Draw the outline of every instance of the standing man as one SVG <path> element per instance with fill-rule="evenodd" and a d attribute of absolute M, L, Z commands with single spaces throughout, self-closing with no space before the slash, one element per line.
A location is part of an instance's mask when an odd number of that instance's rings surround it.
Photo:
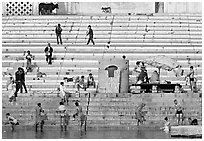
<path fill-rule="evenodd" d="M 86 36 L 89 36 L 87 44 L 88 45 L 90 41 L 93 43 L 94 46 L 95 44 L 93 40 L 93 30 L 91 28 L 91 24 L 90 26 L 89 24 L 88 29 Z"/>
<path fill-rule="evenodd" d="M 137 125 L 139 125 L 139 123 L 144 124 L 142 123 L 147 120 L 145 120 L 145 116 L 146 112 L 142 110 L 144 109 L 143 108 L 147 105 L 145 103 L 141 103 L 143 104 L 140 104 L 137 108 L 135 113 L 137 121 Z"/>
<path fill-rule="evenodd" d="M 76 111 L 76 112 L 73 116 L 74 120 L 76 120 L 76 118 L 79 120 L 80 124 L 80 128 L 81 130 L 83 125 L 86 121 L 86 115 L 83 114 L 82 108 L 77 101 L 76 103 L 75 101 Z"/>
<path fill-rule="evenodd" d="M 44 119 L 43 121 L 41 116 L 43 112 L 43 110 L 41 106 L 41 103 L 38 103 L 36 108 L 35 109 L 35 130 L 37 133 L 38 125 L 40 124 L 41 133 L 43 130 Z"/>
<path fill-rule="evenodd" d="M 20 91 L 22 94 L 23 90 L 23 86 L 25 90 L 25 93 L 27 93 L 27 91 L 25 83 L 25 73 L 24 69 L 20 67 L 21 73 L 22 71 L 21 76 L 21 86 Z"/>
<path fill-rule="evenodd" d="M 69 121 L 69 117 L 70 117 L 66 111 L 66 108 L 63 102 L 58 103 L 60 104 L 60 105 L 57 110 L 57 114 L 58 112 L 60 116 L 60 124 L 61 130 L 62 132 L 64 127 L 65 132 L 67 130 L 67 126 Z"/>
<path fill-rule="evenodd" d="M 28 49 L 26 57 L 27 61 L 27 67 L 26 65 L 27 72 L 32 72 L 32 68 L 31 63 L 32 57 L 33 59 L 32 55 Z"/>
<path fill-rule="evenodd" d="M 57 25 L 55 31 L 57 38 L 57 44 L 59 44 L 59 42 L 58 37 L 60 40 L 61 45 L 62 43 L 61 35 L 62 29 L 60 24 L 59 23 L 58 26 Z"/>
<path fill-rule="evenodd" d="M 183 109 L 179 103 L 178 102 L 176 98 L 174 101 L 175 115 L 177 119 L 177 124 L 180 125 L 180 121 L 182 125 L 183 123 L 183 110 L 181 109 Z"/>
<path fill-rule="evenodd" d="M 46 59 L 46 61 L 48 64 L 52 64 L 52 55 L 53 49 L 50 44 L 49 42 L 47 47 L 46 47 L 44 51 L 45 53 Z"/>
<path fill-rule="evenodd" d="M 191 91 L 196 91 L 196 83 L 194 75 L 194 71 L 193 66 L 190 66 L 190 71 L 187 75 L 186 77 L 189 77 L 189 79 Z"/>
<path fill-rule="evenodd" d="M 15 79 L 16 87 L 16 91 L 14 92 L 14 96 L 17 97 L 17 94 L 19 90 L 22 86 L 22 80 L 23 78 L 22 77 L 23 73 L 21 68 L 19 67 L 15 74 Z"/>

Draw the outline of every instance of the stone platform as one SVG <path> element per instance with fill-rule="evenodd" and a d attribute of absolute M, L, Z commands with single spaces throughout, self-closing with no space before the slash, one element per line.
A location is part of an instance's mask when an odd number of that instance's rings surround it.
<path fill-rule="evenodd" d="M 171 136 L 174 137 L 180 137 L 178 136 L 183 137 L 194 137 L 201 138 L 202 136 L 202 127 L 201 125 L 195 126 L 187 125 L 189 126 L 172 126 L 171 131 Z"/>

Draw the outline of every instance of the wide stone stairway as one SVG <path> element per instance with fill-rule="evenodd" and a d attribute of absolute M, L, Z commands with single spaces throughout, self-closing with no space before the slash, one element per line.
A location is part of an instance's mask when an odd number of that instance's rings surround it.
<path fill-rule="evenodd" d="M 197 118 L 201 126 L 202 122 L 202 99 L 199 94 L 191 93 L 159 93 L 155 94 L 149 93 L 136 94 L 136 95 L 125 93 L 127 94 L 106 94 L 100 93 L 96 94 L 92 94 L 88 93 L 90 94 L 85 94 L 80 97 L 77 97 L 73 94 L 69 101 L 69 105 L 66 105 L 70 117 L 69 127 L 78 127 L 79 123 L 77 121 L 73 121 L 72 115 L 76 112 L 74 105 L 75 101 L 80 101 L 80 104 L 83 108 L 83 112 L 87 117 L 87 124 L 86 124 L 88 128 L 99 128 L 103 127 L 116 128 L 120 128 L 131 129 L 138 128 L 137 124 L 137 120 L 135 117 L 136 108 L 142 103 L 146 104 L 144 111 L 147 111 L 144 124 L 138 125 L 144 127 L 155 127 L 157 128 L 162 126 L 164 117 L 168 117 L 172 125 L 176 125 L 175 111 L 173 102 L 176 98 L 183 107 L 185 121 L 184 119 L 184 124 L 188 124 L 187 118 Z M 48 116 L 48 120 L 44 121 L 46 126 L 52 126 L 59 125 L 59 116 L 56 112 L 60 102 L 60 98 L 53 95 L 26 95 L 22 94 L 18 96 L 17 100 L 18 105 L 14 105 L 8 104 L 8 98 L 5 96 L 3 96 L 2 110 L 2 116 L 3 122 L 6 120 L 5 115 L 8 111 L 9 112 L 18 119 L 21 125 L 33 125 L 35 117 L 34 110 L 36 103 L 41 102 L 44 109 Z"/>
<path fill-rule="evenodd" d="M 2 108 L 3 120 L 5 120 L 5 113 L 9 112 L 21 121 L 22 124 L 28 125 L 33 124 L 33 113 L 36 103 L 41 102 L 48 113 L 49 120 L 45 123 L 48 125 L 55 125 L 59 124 L 57 115 L 55 111 L 60 100 L 57 96 L 58 92 L 59 82 L 63 81 L 64 77 L 73 78 L 83 75 L 87 77 L 91 72 L 98 84 L 98 60 L 102 58 L 110 58 L 108 57 L 121 58 L 124 54 L 130 62 L 130 68 L 129 85 L 135 82 L 135 76 L 132 71 L 136 61 L 145 59 L 150 56 L 161 55 L 165 55 L 175 60 L 181 65 L 185 76 L 189 71 L 189 66 L 194 66 L 197 79 L 197 85 L 200 90 L 202 83 L 202 19 L 201 15 L 193 14 L 154 14 L 153 16 L 141 15 L 73 15 L 37 16 L 10 16 L 2 17 Z M 97 89 L 92 87 L 87 89 L 87 91 L 81 91 L 80 98 L 73 92 L 68 108 L 71 116 L 75 111 L 74 101 L 79 100 L 85 113 L 87 113 L 87 127 L 108 127 L 112 126 L 129 127 L 136 126 L 137 123 L 134 117 L 135 109 L 142 102 L 146 103 L 147 119 L 144 125 L 156 125 L 162 121 L 165 116 L 170 116 L 170 120 L 174 123 L 173 112 L 173 101 L 176 97 L 184 107 L 185 116 L 198 117 L 201 121 L 201 99 L 198 94 L 191 93 L 189 87 L 185 85 L 184 76 L 180 77 L 176 77 L 174 72 L 170 72 L 161 70 L 161 81 L 169 80 L 172 83 L 180 83 L 188 93 L 163 93 L 147 94 L 143 93 L 138 95 L 126 94 L 106 94 L 96 93 Z M 6 82 L 8 79 L 9 73 L 14 74 L 18 67 L 26 68 L 25 52 L 29 49 L 34 57 L 32 61 L 34 67 L 33 72 L 26 73 L 26 85 L 29 93 L 19 94 L 17 106 L 8 105 L 8 93 L 6 90 Z M 46 46 L 49 41 L 54 50 L 53 57 L 53 65 L 46 65 L 44 49 Z M 94 32 L 94 40 L 96 45 L 86 45 L 87 40 L 85 37 L 88 25 L 91 25 Z M 62 35 L 63 45 L 57 45 L 55 31 L 55 26 L 60 23 L 63 30 Z M 147 69 L 149 76 L 156 68 L 147 65 Z M 37 72 L 45 73 L 46 75 L 37 80 Z M 76 88 L 69 85 L 68 90 L 75 92 Z M 70 121 L 70 126 L 78 124 L 75 121 Z M 107 42 L 111 43 L 107 48 Z"/>

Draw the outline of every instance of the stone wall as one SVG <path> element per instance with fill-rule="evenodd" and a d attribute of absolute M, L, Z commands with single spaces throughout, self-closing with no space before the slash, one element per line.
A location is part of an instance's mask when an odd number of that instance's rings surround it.
<path fill-rule="evenodd" d="M 153 2 L 57 2 L 60 8 L 56 10 L 58 15 L 59 14 L 103 14 L 102 10 L 100 9 L 103 7 L 111 7 L 111 13 L 114 14 L 143 13 L 155 13 L 155 3 Z M 39 2 L 3 2 L 2 5 L 2 11 L 3 15 L 13 15 L 38 15 L 38 8 Z M 164 13 L 185 13 L 183 14 L 190 13 L 202 13 L 202 4 L 198 2 L 165 2 L 164 4 Z M 160 11 L 157 10 L 160 14 L 163 10 L 158 10 Z M 29 8 L 30 5 L 33 8 Z M 160 5 L 163 6 L 163 4 Z M 7 13 L 10 12 L 9 14 Z"/>
<path fill-rule="evenodd" d="M 202 4 L 198 2 L 166 2 L 164 8 L 165 13 L 180 13 L 184 14 L 189 13 L 200 13 L 201 15 L 202 11 Z"/>
<path fill-rule="evenodd" d="M 80 13 L 93 14 L 102 14 L 102 12 L 101 8 L 104 7 L 111 7 L 111 13 L 115 14 L 130 13 L 154 13 L 154 3 L 152 2 L 139 2 L 135 3 L 131 2 L 113 2 L 111 3 L 107 2 L 95 3 L 91 3 L 83 2 L 85 3 L 80 3 Z"/>

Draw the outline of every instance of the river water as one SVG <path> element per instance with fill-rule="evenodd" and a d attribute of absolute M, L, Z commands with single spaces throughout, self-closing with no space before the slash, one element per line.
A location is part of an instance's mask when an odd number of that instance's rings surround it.
<path fill-rule="evenodd" d="M 74 130 L 70 128 L 66 131 L 62 131 L 49 129 L 44 129 L 43 133 L 39 131 L 35 133 L 34 129 L 17 129 L 13 132 L 8 128 L 4 129 L 3 127 L 2 132 L 2 138 L 5 139 L 171 139 L 170 134 L 164 132 L 160 130 L 144 129 L 131 130 L 111 129 L 97 129 L 99 130 L 93 129 L 87 129 L 87 131 Z"/>

